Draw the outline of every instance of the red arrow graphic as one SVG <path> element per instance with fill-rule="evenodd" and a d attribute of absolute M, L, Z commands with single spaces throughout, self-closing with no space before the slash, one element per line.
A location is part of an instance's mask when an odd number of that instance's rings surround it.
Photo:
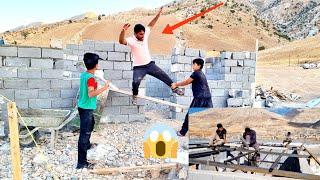
<path fill-rule="evenodd" d="M 189 18 L 172 26 L 171 27 L 168 23 L 167 25 L 163 31 L 162 33 L 165 34 L 173 34 L 173 30 L 174 30 L 186 24 L 191 21 L 192 21 L 197 18 L 204 15 L 205 14 L 223 5 L 224 3 L 222 2 L 218 4 L 212 7 L 211 7 L 204 11 Z"/>

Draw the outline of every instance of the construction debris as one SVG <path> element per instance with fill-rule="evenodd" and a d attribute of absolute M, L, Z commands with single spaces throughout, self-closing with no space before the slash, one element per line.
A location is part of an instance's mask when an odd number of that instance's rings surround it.
<path fill-rule="evenodd" d="M 320 63 L 304 63 L 304 64 L 300 66 L 304 69 L 315 69 L 320 67 Z"/>

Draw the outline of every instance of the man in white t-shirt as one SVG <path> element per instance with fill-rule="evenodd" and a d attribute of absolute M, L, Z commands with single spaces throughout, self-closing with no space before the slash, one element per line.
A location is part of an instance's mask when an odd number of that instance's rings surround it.
<path fill-rule="evenodd" d="M 132 85 L 133 97 L 132 103 L 136 105 L 137 101 L 138 90 L 142 79 L 148 74 L 162 81 L 170 87 L 173 91 L 179 95 L 184 95 L 184 93 L 181 89 L 177 87 L 173 88 L 172 86 L 173 82 L 170 78 L 164 71 L 159 68 L 151 58 L 148 45 L 148 39 L 152 28 L 156 23 L 159 18 L 162 11 L 162 7 L 157 14 L 149 24 L 146 28 L 140 24 L 136 24 L 134 28 L 134 35 L 125 39 L 125 35 L 126 29 L 127 31 L 131 24 L 126 24 L 124 25 L 119 37 L 119 43 L 122 44 L 127 45 L 131 48 L 131 52 L 133 61 L 133 80 Z"/>

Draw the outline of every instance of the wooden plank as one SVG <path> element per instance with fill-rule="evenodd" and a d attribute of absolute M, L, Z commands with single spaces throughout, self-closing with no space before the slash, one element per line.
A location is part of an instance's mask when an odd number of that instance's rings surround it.
<path fill-rule="evenodd" d="M 244 156 L 257 152 L 258 151 L 250 151 L 245 153 L 244 153 L 232 158 L 225 160 L 224 163 L 230 162 L 234 160 L 236 160 Z"/>
<path fill-rule="evenodd" d="M 284 150 L 283 149 L 282 154 L 279 155 L 275 161 L 271 166 L 269 169 L 269 172 L 272 172 L 277 165 L 281 159 L 282 156 L 283 158 L 284 153 L 285 155 L 286 150 Z"/>
<path fill-rule="evenodd" d="M 20 154 L 19 135 L 18 122 L 16 105 L 14 102 L 10 102 L 7 104 L 8 112 L 9 130 L 10 134 L 9 135 L 10 141 L 11 157 L 12 165 L 13 179 L 16 180 L 21 180 L 22 178 L 21 163 Z"/>
<path fill-rule="evenodd" d="M 309 150 L 307 150 L 309 149 L 305 147 L 305 146 L 303 146 L 304 148 L 310 155 L 318 164 L 319 166 L 320 164 L 320 162 L 318 158 Z"/>
<path fill-rule="evenodd" d="M 218 167 L 233 169 L 239 170 L 247 172 L 252 172 L 265 174 L 269 174 L 277 176 L 293 178 L 298 179 L 316 180 L 320 179 L 320 176 L 312 174 L 299 173 L 295 172 L 280 170 L 278 170 L 276 169 L 271 172 L 269 172 L 269 169 L 252 166 L 243 165 L 227 164 L 218 162 L 210 161 L 199 159 L 189 159 L 189 163 L 196 164 L 201 164 L 213 166 Z"/>
<path fill-rule="evenodd" d="M 159 169 L 159 170 L 164 169 L 171 169 L 176 167 L 178 165 L 175 163 L 167 163 L 163 164 L 149 165 L 143 166 L 139 166 L 131 167 L 133 166 L 128 167 L 110 168 L 103 168 L 91 170 L 90 173 L 101 175 L 108 175 L 116 173 L 122 173 L 136 171 L 148 170 Z"/>

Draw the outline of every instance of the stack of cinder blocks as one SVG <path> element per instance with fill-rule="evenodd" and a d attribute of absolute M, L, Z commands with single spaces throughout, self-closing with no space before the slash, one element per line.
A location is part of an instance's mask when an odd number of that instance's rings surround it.
<path fill-rule="evenodd" d="M 147 75 L 146 78 L 146 94 L 147 96 L 159 98 L 170 101 L 170 97 L 171 93 L 170 87 L 169 87 L 164 83 L 157 79 L 149 75 Z M 156 65 L 158 66 L 165 72 L 170 76 L 171 76 L 171 58 L 170 56 L 158 55 L 154 55 L 153 57 L 152 55 L 152 60 L 155 61 Z"/>
<path fill-rule="evenodd" d="M 193 59 L 201 57 L 202 58 L 206 57 L 205 56 L 205 51 L 203 51 L 198 49 L 184 48 L 174 48 L 171 59 L 171 73 L 173 81 L 176 82 L 181 81 L 191 76 L 192 70 L 192 63 Z M 184 96 L 180 96 L 175 94 L 171 97 L 171 102 L 173 102 L 182 105 L 189 106 L 192 100 L 193 96 L 191 88 L 191 85 L 184 87 L 185 91 L 185 95 Z M 186 112 L 176 112 L 176 108 L 171 108 L 171 117 L 175 119 L 184 119 Z"/>
<path fill-rule="evenodd" d="M 71 57 L 78 58 L 78 60 L 83 60 L 83 54 L 87 52 L 92 52 L 98 54 L 103 60 L 99 60 L 99 69 L 104 70 L 105 79 L 109 80 L 116 86 L 123 90 L 132 92 L 132 78 L 133 76 L 131 54 L 129 47 L 113 42 L 108 42 L 88 40 L 84 40 L 83 44 L 77 45 L 72 44 L 68 45 L 65 52 L 67 57 L 69 56 Z M 107 100 L 106 108 L 104 110 L 103 117 L 105 117 L 105 121 L 109 123 L 124 123 L 138 121 L 145 121 L 144 110 L 144 100 L 140 99 L 139 98 L 137 106 L 132 105 L 132 97 L 111 91 L 110 90 Z M 139 94 L 145 95 L 145 90 L 146 84 L 144 79 L 140 84 Z"/>

